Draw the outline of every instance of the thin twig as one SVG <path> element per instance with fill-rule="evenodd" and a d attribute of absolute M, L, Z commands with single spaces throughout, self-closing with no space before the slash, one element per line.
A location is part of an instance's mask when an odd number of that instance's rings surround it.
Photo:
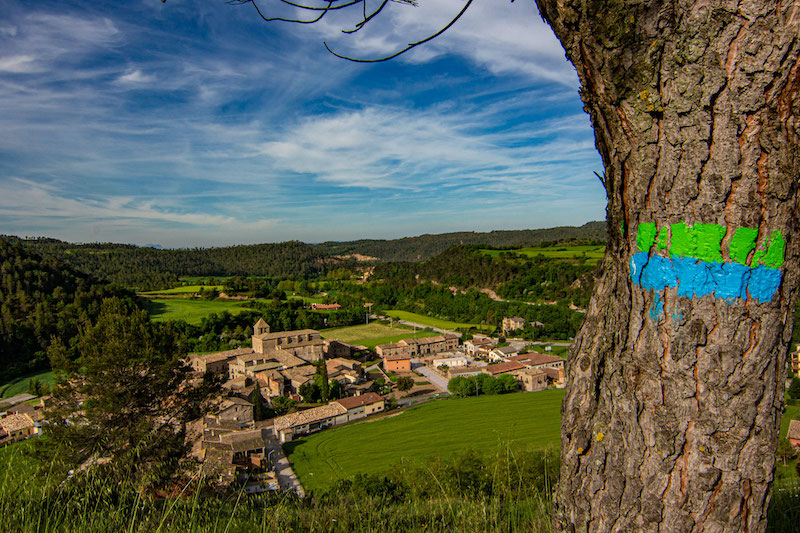
<path fill-rule="evenodd" d="M 453 25 L 467 10 L 474 0 L 468 0 L 460 12 L 444 27 L 437 32 L 424 39 L 410 44 L 405 48 L 391 55 L 382 58 L 374 59 L 363 59 L 346 56 L 333 51 L 326 42 L 323 43 L 326 49 L 333 55 L 340 58 L 355 62 L 364 63 L 372 63 L 386 61 L 397 57 L 420 45 L 430 41 L 443 33 Z"/>

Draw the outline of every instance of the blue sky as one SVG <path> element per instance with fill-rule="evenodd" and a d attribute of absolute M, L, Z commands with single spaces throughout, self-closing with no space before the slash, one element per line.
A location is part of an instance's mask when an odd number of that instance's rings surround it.
<path fill-rule="evenodd" d="M 461 9 L 462 0 L 421 0 L 418 7 L 390 2 L 386 11 L 354 35 L 341 33 L 359 21 L 360 7 L 329 14 L 317 25 L 261 22 L 252 5 L 231 6 L 220 1 L 159 0 L 27 2 L 0 0 L 0 227 L 0 233 L 52 237 L 78 242 L 105 241 L 184 247 L 298 240 L 308 242 L 395 237 L 455 231 L 483 231 L 573 225 L 604 218 L 605 194 L 593 172 L 602 170 L 589 121 L 578 98 L 576 74 L 531 1 L 477 0 L 464 17 L 444 35 L 394 61 L 359 65 L 335 58 L 322 47 L 325 40 L 336 52 L 377 58 L 436 31 Z M 259 3 L 264 13 L 291 15 L 268 0 Z"/>

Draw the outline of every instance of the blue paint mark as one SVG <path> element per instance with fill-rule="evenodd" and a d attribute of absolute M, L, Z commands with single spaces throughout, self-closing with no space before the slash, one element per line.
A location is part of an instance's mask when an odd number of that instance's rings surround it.
<path fill-rule="evenodd" d="M 676 306 L 674 310 L 673 308 L 672 318 L 674 322 L 677 322 L 683 320 L 683 315 L 681 310 Z"/>
<path fill-rule="evenodd" d="M 760 266 L 752 269 L 749 282 L 747 288 L 749 295 L 759 303 L 763 303 L 772 300 L 781 282 L 781 274 L 780 270 Z"/>
<path fill-rule="evenodd" d="M 659 287 L 659 290 L 668 287 L 674 287 L 678 286 L 678 279 L 674 270 L 670 259 L 657 256 L 651 256 L 649 262 L 643 266 L 641 277 L 641 284 L 645 287 Z"/>
<path fill-rule="evenodd" d="M 654 299 L 651 305 L 650 312 L 651 319 L 658 320 L 659 317 L 664 316 L 664 302 L 659 292 L 654 292 Z"/>
<path fill-rule="evenodd" d="M 782 275 L 780 270 L 763 266 L 753 268 L 737 263 L 728 263 L 708 262 L 690 257 L 680 257 L 666 258 L 659 256 L 650 256 L 645 252 L 640 252 L 630 257 L 631 278 L 634 283 L 646 289 L 661 291 L 669 287 L 677 287 L 677 295 L 691 298 L 712 295 L 730 302 L 738 298 L 742 299 L 753 298 L 759 303 L 764 303 L 772 299 L 780 286 Z M 653 305 L 660 308 L 659 313 L 663 312 L 663 301 L 659 306 L 656 301 Z"/>

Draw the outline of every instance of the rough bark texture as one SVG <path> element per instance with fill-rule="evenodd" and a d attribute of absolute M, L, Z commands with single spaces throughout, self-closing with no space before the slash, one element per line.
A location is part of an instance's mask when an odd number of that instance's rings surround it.
<path fill-rule="evenodd" d="M 555 31 L 578 72 L 582 86 L 581 95 L 596 131 L 596 144 L 603 158 L 608 199 L 608 250 L 584 324 L 572 347 L 568 364 L 569 384 L 562 408 L 561 477 L 555 500 L 556 529 L 571 531 L 764 531 L 783 399 L 786 356 L 798 275 L 798 203 L 800 86 L 800 1 L 731 1 L 537 0 L 541 13 Z M 755 267 L 760 253 L 776 230 L 786 239 L 779 287 L 771 299 L 756 299 L 749 288 L 740 298 L 720 298 L 719 293 L 687 295 L 674 285 L 654 289 L 638 278 L 630 260 L 637 252 L 669 261 L 679 223 L 691 227 L 701 222 L 722 229 L 720 251 L 722 263 L 733 263 L 734 236 L 738 228 L 757 230 L 758 247 L 746 254 L 745 264 Z M 660 237 L 654 242 L 636 240 L 647 223 L 654 223 Z"/>

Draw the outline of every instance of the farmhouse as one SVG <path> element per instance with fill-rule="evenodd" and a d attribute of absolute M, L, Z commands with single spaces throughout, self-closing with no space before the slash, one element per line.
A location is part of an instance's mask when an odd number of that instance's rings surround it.
<path fill-rule="evenodd" d="M 402 354 L 386 355 L 383 360 L 384 366 L 384 370 L 388 372 L 409 372 L 412 370 L 411 357 L 410 355 Z"/>
<path fill-rule="evenodd" d="M 341 305 L 335 303 L 331 304 L 311 303 L 310 307 L 314 310 L 337 310 L 341 309 Z"/>
<path fill-rule="evenodd" d="M 793 447 L 800 447 L 800 420 L 791 420 L 789 426 L 787 433 L 787 438 Z"/>
<path fill-rule="evenodd" d="M 515 361 L 509 361 L 507 362 L 503 362 L 487 366 L 482 369 L 483 372 L 492 376 L 495 377 L 501 374 L 510 373 L 514 371 L 523 370 L 525 366 Z"/>
<path fill-rule="evenodd" d="M 523 390 L 530 392 L 542 390 L 546 388 L 548 384 L 548 376 L 546 372 L 542 370 L 533 368 L 528 368 L 511 373 L 515 375 Z"/>
<path fill-rule="evenodd" d="M 502 329 L 504 333 L 523 329 L 525 325 L 526 321 L 523 317 L 514 316 L 516 317 L 504 317 L 502 323 Z"/>
<path fill-rule="evenodd" d="M 474 338 L 464 342 L 464 346 L 468 355 L 487 355 L 494 345 L 492 340 L 489 338 Z"/>
<path fill-rule="evenodd" d="M 790 364 L 792 372 L 796 373 L 800 373 L 800 345 L 796 345 L 796 350 L 790 353 Z"/>
<path fill-rule="evenodd" d="M 441 357 L 430 358 L 430 363 L 434 368 L 438 368 L 442 366 L 453 367 L 464 367 L 469 365 L 471 361 L 467 356 L 456 354 L 447 354 L 447 356 Z"/>
<path fill-rule="evenodd" d="M 380 345 L 376 346 L 376 352 L 379 356 L 384 358 L 389 355 L 407 355 L 413 357 L 428 355 L 456 349 L 459 344 L 459 336 L 454 334 L 446 334 L 437 336 L 413 339 L 405 339 L 396 343 Z"/>
<path fill-rule="evenodd" d="M 341 399 L 334 402 L 340 405 L 346 409 L 346 421 L 350 421 L 364 418 L 373 414 L 383 411 L 385 407 L 385 401 L 383 397 L 373 392 L 360 395 Z M 343 420 L 337 420 L 337 423 L 343 423 Z"/>
<path fill-rule="evenodd" d="M 26 414 L 8 414 L 0 419 L 0 444 L 5 444 L 26 439 L 39 433 L 39 430 L 32 418 Z"/>
<path fill-rule="evenodd" d="M 337 417 L 347 414 L 347 408 L 337 403 L 332 403 L 327 405 L 293 413 L 276 418 L 273 425 L 273 434 L 283 443 L 291 441 L 296 436 L 315 432 L 325 428 L 335 426 Z"/>
<path fill-rule="evenodd" d="M 498 347 L 491 350 L 488 357 L 491 362 L 509 361 L 511 357 L 518 355 L 518 350 L 511 346 L 504 346 L 502 347 Z"/>

